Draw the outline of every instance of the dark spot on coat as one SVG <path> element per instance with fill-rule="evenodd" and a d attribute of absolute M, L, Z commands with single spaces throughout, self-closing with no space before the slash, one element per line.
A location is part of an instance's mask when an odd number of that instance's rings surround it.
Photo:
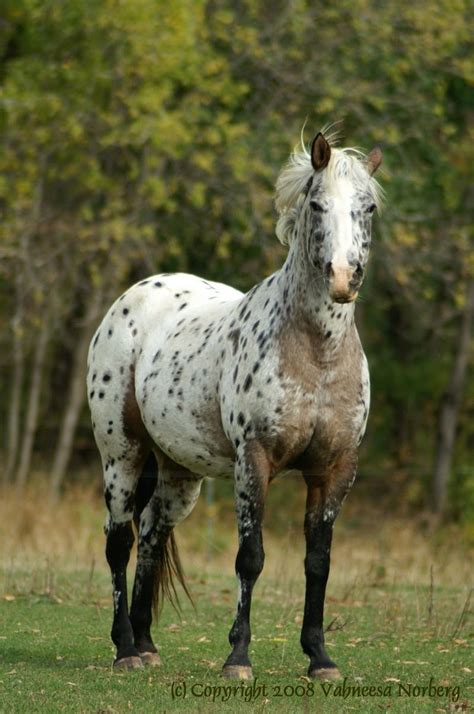
<path fill-rule="evenodd" d="M 236 355 L 237 352 L 240 335 L 240 331 L 239 329 L 235 329 L 228 333 L 228 338 L 232 341 L 232 345 L 233 355 Z"/>

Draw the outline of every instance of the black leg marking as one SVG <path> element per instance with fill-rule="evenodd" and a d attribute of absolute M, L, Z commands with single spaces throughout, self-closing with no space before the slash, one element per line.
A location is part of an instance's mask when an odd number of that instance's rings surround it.
<path fill-rule="evenodd" d="M 235 566 L 240 588 L 236 616 L 229 634 L 229 641 L 233 650 L 224 664 L 223 675 L 230 678 L 248 679 L 252 677 L 251 664 L 248 653 L 248 649 L 251 637 L 250 620 L 251 601 L 253 588 L 263 568 L 264 562 L 264 553 L 262 535 L 262 524 L 265 498 L 269 477 L 269 466 L 265 454 L 259 445 L 254 444 L 251 448 L 248 444 L 244 449 L 244 456 L 236 466 L 236 503 L 239 537 L 239 548 Z"/>
<path fill-rule="evenodd" d="M 163 574 L 159 572 L 166 560 L 167 544 L 172 529 L 168 528 L 156 534 L 152 545 L 140 536 L 138 559 L 132 598 L 132 603 L 130 615 L 134 636 L 135 645 L 141 656 L 156 654 L 158 650 L 153 641 L 151 633 L 152 617 L 152 612 L 156 595 L 157 579 Z M 148 664 L 159 664 L 159 657 L 148 657 Z"/>
<path fill-rule="evenodd" d="M 134 583 L 130 613 L 130 619 L 134 635 L 135 646 L 140 654 L 146 658 L 147 654 L 155 655 L 148 657 L 148 664 L 159 664 L 159 658 L 157 654 L 157 649 L 153 642 L 151 634 L 153 593 L 158 563 L 145 552 L 149 547 L 139 535 L 137 566 Z M 135 494 L 135 506 L 134 521 L 139 530 L 140 517 L 153 495 L 157 484 L 158 470 L 155 454 L 151 451 L 142 470 Z"/>
<path fill-rule="evenodd" d="M 106 548 L 106 555 L 112 574 L 114 609 L 114 616 L 111 637 L 117 649 L 115 664 L 120 666 L 119 661 L 124 660 L 125 668 L 140 666 L 132 659 L 138 657 L 138 653 L 134 644 L 133 632 L 128 613 L 127 583 L 126 570 L 134 539 L 131 521 L 123 524 L 110 524 L 107 535 Z"/>
<path fill-rule="evenodd" d="M 248 654 L 248 647 L 251 639 L 250 618 L 251 601 L 253 588 L 263 568 L 264 562 L 264 553 L 261 529 L 261 521 L 256 517 L 256 526 L 243 538 L 239 548 L 235 566 L 240 585 L 240 591 L 236 617 L 229 634 L 229 641 L 233 649 L 226 661 L 225 666 L 234 665 L 246 667 L 252 667 Z"/>
<path fill-rule="evenodd" d="M 309 676 L 314 676 L 318 670 L 337 670 L 335 663 L 330 659 L 325 650 L 324 642 L 323 619 L 325 594 L 330 566 L 330 553 L 332 537 L 333 523 L 329 521 L 325 521 L 321 513 L 307 513 L 305 519 L 306 551 L 305 565 L 306 589 L 303 626 L 301 633 L 301 643 L 304 653 L 310 657 Z"/>
<path fill-rule="evenodd" d="M 347 453 L 321 478 L 304 473 L 307 486 L 307 497 L 304 527 L 306 542 L 305 572 L 306 584 L 304 615 L 300 641 L 304 652 L 311 659 L 307 675 L 324 679 L 337 679 L 341 676 L 336 665 L 329 657 L 325 649 L 323 623 L 325 596 L 330 567 L 330 555 L 333 529 L 333 525 L 344 499 L 354 481 L 357 459 L 355 454 Z"/>

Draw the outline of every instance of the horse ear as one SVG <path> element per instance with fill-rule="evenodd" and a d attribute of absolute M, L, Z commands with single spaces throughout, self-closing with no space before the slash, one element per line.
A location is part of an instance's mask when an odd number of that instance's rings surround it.
<path fill-rule="evenodd" d="M 311 160 L 313 168 L 317 171 L 321 171 L 322 169 L 326 168 L 329 162 L 331 154 L 331 149 L 329 144 L 321 132 L 319 132 L 314 139 L 311 148 Z"/>
<path fill-rule="evenodd" d="M 367 169 L 370 175 L 373 175 L 379 167 L 382 162 L 382 152 L 380 147 L 376 146 L 367 156 L 366 161 Z"/>

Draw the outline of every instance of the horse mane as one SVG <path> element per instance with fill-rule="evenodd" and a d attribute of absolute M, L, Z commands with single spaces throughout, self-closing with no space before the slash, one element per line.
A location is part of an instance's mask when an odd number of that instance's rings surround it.
<path fill-rule="evenodd" d="M 329 186 L 342 178 L 348 178 L 358 189 L 369 190 L 378 210 L 380 210 L 383 198 L 383 191 L 379 183 L 370 175 L 365 167 L 366 155 L 359 150 L 351 147 L 341 148 L 335 148 L 337 137 L 337 131 L 325 136 L 331 146 L 331 156 L 328 166 L 319 173 L 315 172 L 311 162 L 311 156 L 301 137 L 300 146 L 295 147 L 287 163 L 280 172 L 276 183 L 275 206 L 279 214 L 276 226 L 276 234 L 281 243 L 286 245 L 290 244 L 301 206 L 306 196 L 306 188 L 313 176 L 318 176 L 320 181 Z"/>

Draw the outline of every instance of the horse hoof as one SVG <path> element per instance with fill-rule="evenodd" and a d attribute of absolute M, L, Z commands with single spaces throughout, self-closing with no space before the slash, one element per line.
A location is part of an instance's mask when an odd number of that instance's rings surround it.
<path fill-rule="evenodd" d="M 142 664 L 146 666 L 156 667 L 161 665 L 161 660 L 159 654 L 155 652 L 141 652 L 140 657 Z"/>
<path fill-rule="evenodd" d="M 342 675 L 337 667 L 329 667 L 325 668 L 314 669 L 309 672 L 309 677 L 323 681 L 333 680 L 337 680 L 342 679 Z"/>
<path fill-rule="evenodd" d="M 113 666 L 114 671 L 126 671 L 136 669 L 143 667 L 142 660 L 139 656 L 130 656 L 128 657 L 124 657 L 120 659 L 114 661 Z"/>
<path fill-rule="evenodd" d="M 232 679 L 249 680 L 253 678 L 252 672 L 252 668 L 249 666 L 231 665 L 227 665 L 223 667 L 222 676 L 226 678 Z"/>

